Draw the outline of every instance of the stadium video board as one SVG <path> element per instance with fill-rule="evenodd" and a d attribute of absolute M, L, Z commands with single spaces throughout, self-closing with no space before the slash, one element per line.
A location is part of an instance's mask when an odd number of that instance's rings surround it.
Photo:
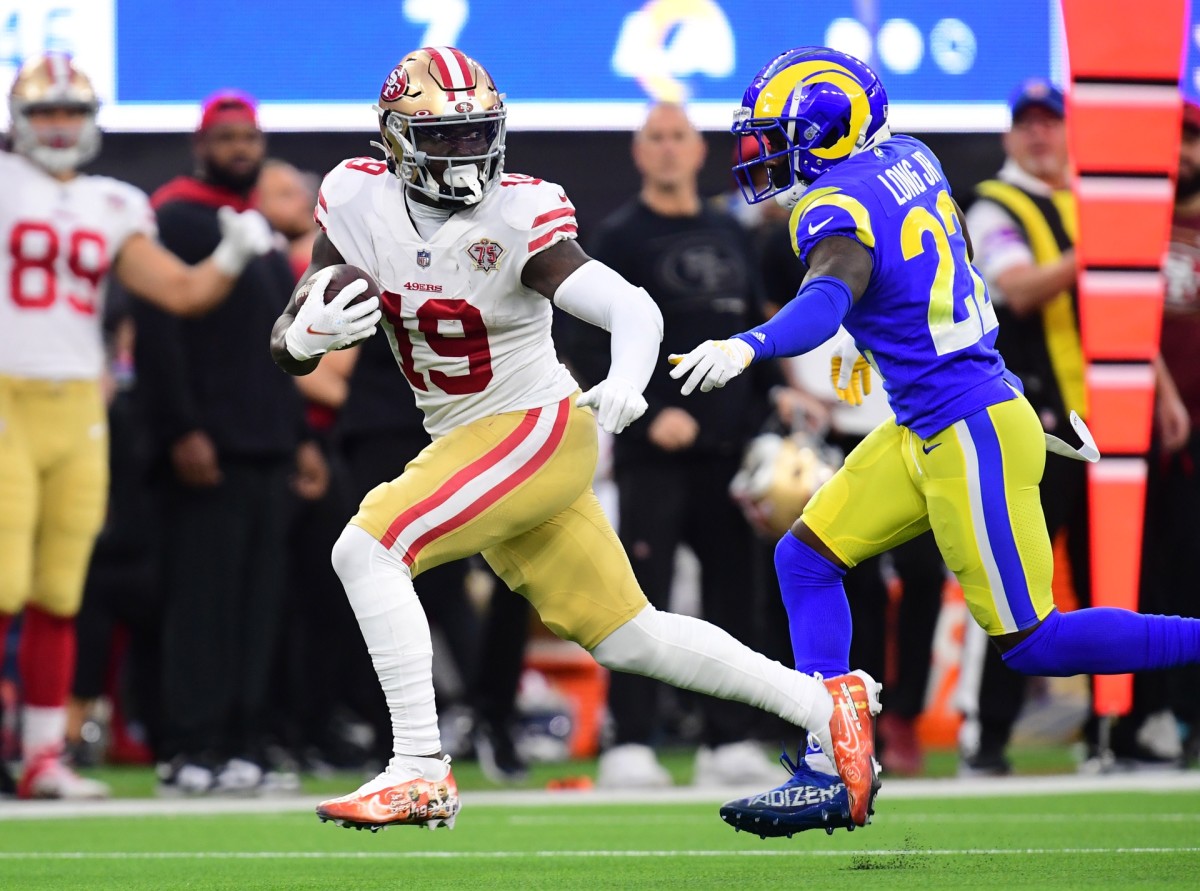
<path fill-rule="evenodd" d="M 1062 80 L 1060 12 L 1056 0 L 1007 0 L 1003 5 L 942 0 L 808 0 L 802 6 L 779 0 L 640 0 L 593 3 L 540 0 L 372 0 L 251 2 L 241 0 L 0 0 L 0 77 L 10 77 L 22 58 L 49 48 L 72 52 L 104 97 L 101 125 L 115 131 L 186 131 L 195 125 L 199 101 L 219 88 L 241 88 L 261 100 L 264 126 L 275 130 L 366 130 L 375 126 L 370 106 L 384 77 L 405 51 L 424 45 L 455 45 L 486 65 L 511 103 L 511 129 L 630 129 L 639 126 L 649 99 L 683 100 L 702 129 L 724 130 L 751 76 L 776 53 L 801 44 L 827 44 L 870 60 L 885 81 L 896 128 L 920 131 L 999 131 L 1007 126 L 1006 98 L 1016 83 L 1030 75 Z"/>

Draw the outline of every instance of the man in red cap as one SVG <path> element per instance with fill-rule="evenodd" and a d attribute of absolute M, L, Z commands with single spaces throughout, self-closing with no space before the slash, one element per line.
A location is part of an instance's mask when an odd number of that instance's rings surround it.
<path fill-rule="evenodd" d="M 252 791 L 263 781 L 264 720 L 284 583 L 285 544 L 291 507 L 290 478 L 297 472 L 324 490 L 325 465 L 315 442 L 298 442 L 304 428 L 302 402 L 292 381 L 279 376 L 260 343 L 292 291 L 294 277 L 286 254 L 277 248 L 247 266 L 222 310 L 193 323 L 152 311 L 138 312 L 137 362 L 144 402 L 156 433 L 162 495 L 161 558 L 164 605 L 163 727 L 159 753 L 161 792 L 179 794 Z M 171 180 L 152 196 L 163 244 L 183 258 L 204 255 L 218 232 L 218 213 L 256 206 L 255 188 L 267 146 L 251 96 L 227 90 L 205 101 L 193 145 L 196 173 Z"/>

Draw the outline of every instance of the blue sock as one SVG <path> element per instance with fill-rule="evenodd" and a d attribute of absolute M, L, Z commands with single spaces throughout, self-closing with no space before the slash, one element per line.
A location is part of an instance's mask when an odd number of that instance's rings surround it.
<path fill-rule="evenodd" d="M 1002 656 L 1005 663 L 1020 673 L 1038 676 L 1070 676 L 1078 674 L 1119 674 L 1167 668 L 1200 662 L 1200 619 L 1143 614 L 1117 608 L 1089 608 L 1066 613 L 1052 611 L 1032 635 Z"/>
<path fill-rule="evenodd" d="M 848 672 L 852 625 L 850 610 L 842 583 L 845 571 L 822 556 L 788 531 L 780 540 L 775 550 L 775 564 L 783 601 L 788 615 L 790 633 L 796 669 L 805 673 L 819 673 L 825 677 L 835 677 Z"/>

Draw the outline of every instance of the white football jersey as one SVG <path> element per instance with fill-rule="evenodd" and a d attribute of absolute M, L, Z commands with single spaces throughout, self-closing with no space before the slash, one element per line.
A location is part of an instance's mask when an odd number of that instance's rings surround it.
<path fill-rule="evenodd" d="M 552 301 L 521 284 L 522 269 L 529 258 L 562 240 L 576 237 L 575 211 L 560 186 L 527 176 L 507 173 L 479 204 L 454 213 L 428 241 L 421 237 L 408 216 L 401 182 L 377 159 L 357 158 L 342 162 L 324 178 L 315 217 L 345 261 L 370 271 L 383 289 L 383 324 L 396 358 L 425 415 L 425 428 L 434 438 L 481 417 L 553 404 L 579 387 L 558 359 L 551 337 Z"/>
<path fill-rule="evenodd" d="M 156 238 L 155 218 L 146 194 L 133 186 L 107 177 L 80 175 L 62 183 L 22 156 L 0 151 L 0 311 L 0 374 L 36 379 L 96 379 L 104 364 L 102 325 L 106 273 L 128 237 L 138 232 Z"/>

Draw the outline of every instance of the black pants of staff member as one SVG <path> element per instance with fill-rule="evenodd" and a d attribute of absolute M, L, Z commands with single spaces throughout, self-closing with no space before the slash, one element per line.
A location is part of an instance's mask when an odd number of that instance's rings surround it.
<path fill-rule="evenodd" d="M 275 667 L 275 688 L 282 693 L 274 726 L 276 739 L 293 752 L 315 756 L 336 766 L 360 766 L 364 751 L 350 751 L 333 720 L 340 707 L 347 706 L 346 693 L 348 686 L 363 686 L 377 695 L 370 713 L 385 709 L 382 693 L 373 679 L 370 661 L 344 590 L 331 562 L 331 550 L 356 507 L 346 467 L 336 450 L 326 447 L 324 451 L 330 474 L 326 494 L 314 501 L 296 500 L 287 541 L 287 607 L 284 611 L 284 633 Z M 362 685 L 347 684 L 347 677 L 364 678 L 372 682 Z M 331 670 L 331 658 L 337 667 Z"/>
<path fill-rule="evenodd" d="M 273 664 L 282 620 L 286 534 L 293 504 L 289 481 L 294 467 L 292 454 L 271 458 L 221 457 L 222 482 L 213 488 L 186 488 L 172 477 L 162 485 L 161 582 L 164 594 L 163 655 L 163 758 L 255 756 L 264 734 Z"/>
<path fill-rule="evenodd" d="M 136 719 L 143 725 L 152 748 L 157 742 L 159 703 L 161 608 L 155 574 L 156 543 L 158 539 L 153 499 L 146 481 L 150 447 L 136 401 L 129 391 L 118 392 L 109 408 L 110 450 L 110 490 L 106 522 L 97 540 L 89 567 L 81 610 L 77 618 L 77 659 L 71 695 L 87 701 L 108 693 L 117 627 L 128 631 L 128 645 L 117 683 L 118 706 L 125 720 Z"/>
<path fill-rule="evenodd" d="M 480 716 L 495 718 L 497 727 L 503 727 L 512 718 L 528 634 L 528 605 L 524 600 L 501 585 L 492 598 L 486 625 L 481 630 L 480 621 L 466 593 L 466 576 L 473 563 L 460 559 L 421 573 L 414 586 L 431 622 L 439 628 L 445 639 L 457 670 L 466 687 L 465 701 Z M 398 477 L 406 466 L 430 441 L 422 431 L 400 431 L 345 437 L 342 452 L 348 467 L 355 497 L 360 499 L 378 484 Z M 384 723 L 377 729 L 391 745 L 388 715 L 380 694 L 379 707 L 371 713 Z"/>
<path fill-rule="evenodd" d="M 614 473 L 619 493 L 619 535 L 639 583 L 651 603 L 661 609 L 668 609 L 678 545 L 687 544 L 700 562 L 700 600 L 703 617 L 753 648 L 762 650 L 764 593 L 755 584 L 752 529 L 728 494 L 728 485 L 739 466 L 740 458 L 665 453 L 632 460 L 618 460 Z M 664 687 L 660 682 L 631 674 L 615 673 L 611 676 L 608 702 L 615 726 L 614 744 L 656 744 L 665 730 L 661 725 L 659 699 Z M 753 737 L 760 723 L 757 711 L 745 705 L 709 697 L 698 697 L 698 705 L 704 720 L 703 744 L 716 746 Z"/>
<path fill-rule="evenodd" d="M 1157 448 L 1150 454 L 1143 555 L 1143 581 L 1139 606 L 1140 612 L 1200 617 L 1200 432 L 1194 429 L 1190 441 L 1184 449 L 1172 455 L 1164 455 Z M 1135 678 L 1135 710 L 1149 714 L 1167 708 L 1190 730 L 1190 758 L 1195 759 L 1200 752 L 1200 699 L 1196 692 L 1200 687 L 1200 666 L 1190 666 L 1163 672 L 1146 673 Z"/>
<path fill-rule="evenodd" d="M 1089 529 L 1087 489 L 1087 469 L 1085 463 L 1049 455 L 1040 489 L 1041 503 L 1049 534 L 1052 540 L 1065 528 L 1067 536 L 1067 549 L 1074 590 L 1081 606 L 1090 605 Z M 1003 756 L 1025 699 L 1027 678 L 1008 667 L 995 647 L 989 644 L 986 649 L 978 699 L 978 716 L 980 732 L 979 759 L 987 763 Z M 1094 736 L 1094 726 L 1088 729 L 1088 736 Z"/>
<path fill-rule="evenodd" d="M 931 664 L 932 648 L 945 580 L 944 564 L 932 533 L 927 532 L 889 551 L 894 568 L 901 581 L 902 593 L 896 616 L 896 673 L 893 681 L 886 684 L 888 712 L 910 720 L 916 719 L 923 711 Z M 854 630 L 849 664 L 855 669 L 862 668 L 878 680 L 889 677 L 886 657 L 889 602 L 881 556 L 865 561 L 847 572 L 844 582 L 852 616 Z"/>

